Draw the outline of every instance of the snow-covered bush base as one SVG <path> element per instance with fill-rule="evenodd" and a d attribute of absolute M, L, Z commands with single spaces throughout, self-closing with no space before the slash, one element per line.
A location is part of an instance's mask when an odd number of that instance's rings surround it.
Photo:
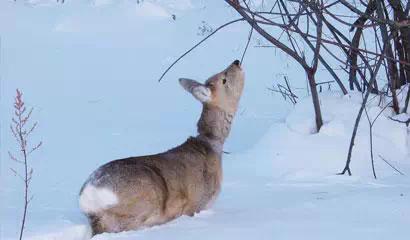
<path fill-rule="evenodd" d="M 266 151 L 260 148 L 268 149 L 277 155 L 273 162 L 275 171 L 278 177 L 283 176 L 294 178 L 309 176 L 325 176 L 334 174 L 343 170 L 346 159 L 354 124 L 362 101 L 362 94 L 353 92 L 345 96 L 337 92 L 328 92 L 320 95 L 324 124 L 318 133 L 316 133 L 315 119 L 311 100 L 308 96 L 296 105 L 294 111 L 289 114 L 283 126 L 274 126 L 270 129 L 265 138 L 261 140 L 260 147 L 256 146 L 256 150 L 252 150 L 252 154 L 259 152 Z M 366 108 L 370 120 L 377 118 L 373 126 L 373 154 L 377 173 L 382 177 L 398 174 L 382 160 L 380 156 L 399 168 L 410 164 L 408 156 L 408 131 L 405 124 L 392 121 L 389 117 L 394 116 L 390 107 L 385 108 L 386 103 L 382 102 L 379 107 L 380 100 L 379 96 L 372 96 Z M 370 127 L 367 116 L 363 113 L 356 138 L 353 153 L 351 168 L 355 176 L 363 177 L 372 175 L 370 151 Z M 271 146 L 265 146 L 266 142 L 270 142 Z"/>

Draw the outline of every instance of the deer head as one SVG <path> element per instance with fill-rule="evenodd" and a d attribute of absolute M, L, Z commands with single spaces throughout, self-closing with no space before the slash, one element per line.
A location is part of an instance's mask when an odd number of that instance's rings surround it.
<path fill-rule="evenodd" d="M 236 60 L 221 72 L 216 74 L 211 77 L 203 84 L 191 79 L 183 78 L 179 79 L 181 85 L 198 100 L 203 104 L 219 108 L 223 111 L 228 113 L 235 114 L 244 85 L 244 74 L 240 65 L 240 60 Z"/>

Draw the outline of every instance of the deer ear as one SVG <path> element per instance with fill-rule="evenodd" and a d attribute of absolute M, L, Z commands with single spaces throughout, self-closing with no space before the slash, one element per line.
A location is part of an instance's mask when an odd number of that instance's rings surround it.
<path fill-rule="evenodd" d="M 211 90 L 206 86 L 194 80 L 184 78 L 180 78 L 179 81 L 181 85 L 185 90 L 189 92 L 198 100 L 203 103 L 206 103 L 210 101 L 212 97 Z"/>

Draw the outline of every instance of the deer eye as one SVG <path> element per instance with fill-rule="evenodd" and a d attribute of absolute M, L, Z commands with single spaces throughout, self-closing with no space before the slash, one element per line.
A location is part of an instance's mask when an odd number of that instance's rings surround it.
<path fill-rule="evenodd" d="M 227 81 L 225 77 L 224 79 L 222 79 L 223 84 L 226 84 L 226 80 Z"/>

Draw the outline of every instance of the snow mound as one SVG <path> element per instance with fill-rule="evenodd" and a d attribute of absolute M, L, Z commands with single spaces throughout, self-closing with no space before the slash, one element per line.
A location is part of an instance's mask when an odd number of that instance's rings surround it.
<path fill-rule="evenodd" d="M 347 153 L 354 124 L 360 106 L 362 97 L 360 93 L 354 93 L 344 96 L 337 92 L 331 92 L 320 95 L 324 124 L 319 133 L 316 133 L 315 118 L 310 96 L 301 100 L 287 117 L 284 123 L 275 124 L 248 154 L 248 159 L 252 158 L 252 165 L 255 159 L 260 162 L 266 162 L 267 169 L 266 175 L 272 170 L 275 178 L 293 180 L 311 178 L 321 178 L 334 175 L 342 170 L 347 157 Z M 386 103 L 379 106 L 380 99 L 373 96 L 366 107 L 370 122 L 377 118 L 373 127 L 373 152 L 376 170 L 380 178 L 398 174 L 383 159 L 399 168 L 408 166 L 408 131 L 406 125 L 391 120 L 390 117 L 394 115 L 390 108 L 385 108 Z M 352 157 L 351 168 L 355 176 L 372 178 L 370 151 L 370 130 L 368 121 L 365 113 L 363 113 L 356 138 Z M 406 119 L 406 116 L 399 115 L 395 118 Z M 245 164 L 244 169 L 250 168 L 249 164 Z"/>

